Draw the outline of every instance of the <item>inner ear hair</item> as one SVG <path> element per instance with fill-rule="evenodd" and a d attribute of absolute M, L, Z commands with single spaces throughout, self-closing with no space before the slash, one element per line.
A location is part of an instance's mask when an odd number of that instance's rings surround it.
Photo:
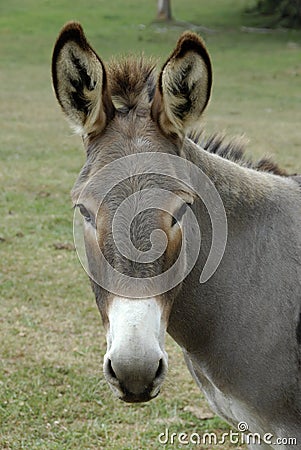
<path fill-rule="evenodd" d="M 103 63 L 96 53 L 89 44 L 87 40 L 80 24 L 76 22 L 69 22 L 63 28 L 56 42 L 53 53 L 52 66 L 52 74 L 53 84 L 57 99 L 66 115 L 70 121 L 73 128 L 82 135 L 86 135 L 101 130 L 114 115 L 114 108 L 108 88 L 105 68 Z"/>
<path fill-rule="evenodd" d="M 186 32 L 180 38 L 175 49 L 162 68 L 158 81 L 157 89 L 153 105 L 152 112 L 153 117 L 158 123 L 164 133 L 168 135 L 177 135 L 182 138 L 186 133 L 188 128 L 194 125 L 198 120 L 209 102 L 212 83 L 212 70 L 210 58 L 203 41 L 196 33 Z"/>

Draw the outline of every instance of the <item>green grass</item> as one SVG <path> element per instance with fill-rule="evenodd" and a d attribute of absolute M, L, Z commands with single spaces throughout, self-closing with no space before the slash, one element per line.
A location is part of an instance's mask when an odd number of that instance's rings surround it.
<path fill-rule="evenodd" d="M 183 363 L 180 351 L 171 340 L 166 340 L 170 358 L 170 372 L 161 395 L 156 400 L 144 405 L 126 405 L 114 399 L 101 374 L 102 357 L 105 351 L 105 336 L 88 282 L 72 248 L 72 213 L 69 191 L 84 160 L 80 139 L 72 135 L 58 108 L 51 89 L 50 72 L 51 51 L 58 31 L 66 20 L 76 19 L 81 21 L 91 42 L 106 61 L 113 55 L 143 51 L 148 55 L 155 55 L 161 63 L 171 51 L 179 34 L 187 25 L 177 22 L 168 26 L 152 23 L 155 13 L 155 2 L 90 0 L 89 2 L 12 0 L 0 4 L 0 107 L 1 137 L 0 248 L 1 252 L 0 297 L 1 360 L 0 365 L 0 449 L 161 449 L 157 436 L 169 426 L 171 432 L 202 432 L 208 429 L 221 433 L 229 427 L 219 419 L 199 420 L 196 411 L 206 405 Z M 294 31 L 277 31 L 267 34 L 241 32 L 241 26 L 254 25 L 254 18 L 241 13 L 252 1 L 218 0 L 203 2 L 173 0 L 173 11 L 175 19 L 215 30 L 204 35 L 213 60 L 215 82 L 212 101 L 206 117 L 207 127 L 210 131 L 227 130 L 229 135 L 244 134 L 250 139 L 249 152 L 257 156 L 271 152 L 281 164 L 292 171 L 301 171 L 300 143 L 301 103 L 301 65 L 300 56 L 301 34 Z M 174 444 L 164 448 L 177 448 Z"/>

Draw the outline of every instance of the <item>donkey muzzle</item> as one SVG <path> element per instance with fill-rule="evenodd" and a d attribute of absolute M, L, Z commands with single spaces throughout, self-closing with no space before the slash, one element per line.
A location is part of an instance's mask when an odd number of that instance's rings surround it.
<path fill-rule="evenodd" d="M 159 394 L 161 386 L 165 378 L 167 370 L 167 362 L 166 357 L 162 354 L 153 361 L 148 358 L 143 360 L 139 359 L 129 360 L 128 359 L 115 361 L 114 358 L 110 359 L 109 357 L 105 358 L 104 367 L 104 371 L 105 377 L 114 393 L 122 400 L 130 403 L 141 402 L 146 402 L 154 398 Z"/>
<path fill-rule="evenodd" d="M 147 299 L 130 299 L 115 297 L 111 303 L 108 311 L 109 327 L 107 334 L 107 352 L 104 358 L 104 375 L 114 393 L 121 399 L 127 402 L 145 402 L 157 396 L 167 372 L 167 355 L 164 349 L 164 339 L 166 327 L 162 319 L 162 309 L 159 301 L 155 298 Z"/>

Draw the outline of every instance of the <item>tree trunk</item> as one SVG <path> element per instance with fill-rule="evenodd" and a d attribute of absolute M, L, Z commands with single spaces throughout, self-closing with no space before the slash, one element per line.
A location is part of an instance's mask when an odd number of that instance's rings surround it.
<path fill-rule="evenodd" d="M 158 6 L 157 15 L 157 19 L 161 21 L 170 21 L 172 20 L 171 5 L 170 0 L 158 0 Z"/>

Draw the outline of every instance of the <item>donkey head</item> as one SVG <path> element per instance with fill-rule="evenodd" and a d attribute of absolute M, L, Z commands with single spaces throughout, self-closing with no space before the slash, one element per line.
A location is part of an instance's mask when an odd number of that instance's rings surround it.
<path fill-rule="evenodd" d="M 84 217 L 84 236 L 88 265 L 88 271 L 107 335 L 107 352 L 104 359 L 104 374 L 113 391 L 122 399 L 129 402 L 147 401 L 158 394 L 167 370 L 167 357 L 164 347 L 164 337 L 172 304 L 181 283 L 173 283 L 179 274 L 185 274 L 187 249 L 182 235 L 184 221 L 188 219 L 190 207 L 194 200 L 194 194 L 183 181 L 174 159 L 179 158 L 187 129 L 195 125 L 209 101 L 212 77 L 210 59 L 202 41 L 196 34 L 188 32 L 183 34 L 156 81 L 153 66 L 141 59 L 128 59 L 106 67 L 88 43 L 79 23 L 69 23 L 62 29 L 54 48 L 52 68 L 53 84 L 58 101 L 72 126 L 83 138 L 87 159 L 72 192 L 73 201 Z M 184 247 L 184 257 L 179 257 Z"/>

